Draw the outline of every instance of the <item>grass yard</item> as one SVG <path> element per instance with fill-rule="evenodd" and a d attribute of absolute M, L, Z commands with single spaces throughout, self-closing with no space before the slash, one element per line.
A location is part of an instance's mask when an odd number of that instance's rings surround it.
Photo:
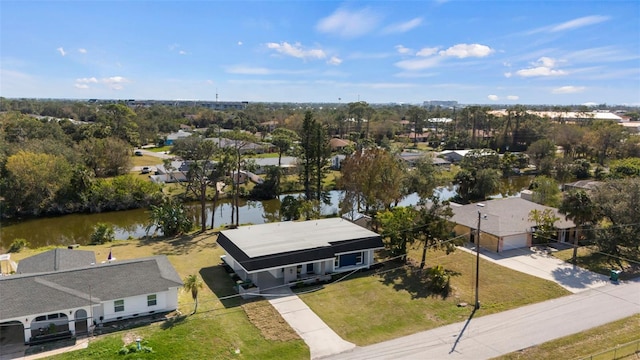
<path fill-rule="evenodd" d="M 578 248 L 578 261 L 577 265 L 588 270 L 608 276 L 610 275 L 611 269 L 620 269 L 619 264 L 610 257 L 597 252 L 597 250 L 593 247 L 586 246 Z M 640 276 L 640 265 L 636 264 L 632 264 L 626 261 L 621 260 L 623 267 L 623 272 L 619 275 L 621 280 L 628 280 Z M 573 248 L 554 252 L 553 255 L 558 258 L 570 263 L 573 256 Z"/>
<path fill-rule="evenodd" d="M 163 164 L 163 159 L 153 156 L 148 155 L 144 155 L 142 156 L 132 156 L 131 158 L 132 162 L 132 166 L 155 166 L 161 164 Z"/>
<path fill-rule="evenodd" d="M 585 358 L 602 352 L 630 342 L 640 340 L 640 313 L 633 316 L 579 333 L 558 339 L 552 341 L 515 352 L 496 358 L 502 360 L 530 359 L 543 360 L 547 359 L 552 360 L 561 358 L 568 359 L 572 359 Z M 632 345 L 627 348 L 622 346 L 618 350 L 618 354 L 628 354 L 633 352 L 637 345 Z M 613 359 L 613 353 L 607 355 L 605 354 L 601 357 L 594 357 L 594 359 Z"/>
<path fill-rule="evenodd" d="M 410 271 L 399 262 L 390 262 L 377 272 L 371 271 L 356 274 L 347 280 L 329 285 L 315 292 L 300 294 L 303 301 L 343 338 L 362 346 L 387 340 L 452 323 L 466 320 L 472 311 L 472 306 L 458 307 L 461 302 L 473 304 L 475 296 L 475 256 L 462 251 L 457 251 L 449 255 L 439 251 L 432 251 L 427 254 L 427 266 L 439 264 L 451 273 L 451 290 L 449 296 L 444 299 L 427 291 L 423 277 Z M 529 304 L 563 296 L 570 293 L 555 283 L 504 268 L 481 259 L 479 293 L 481 308 L 475 316 L 482 316 Z M 409 252 L 410 258 L 419 259 L 417 249 Z"/>
<path fill-rule="evenodd" d="M 154 238 L 138 240 L 117 241 L 110 244 L 81 247 L 81 249 L 95 251 L 97 260 L 106 259 L 111 248 L 113 256 L 120 260 L 166 254 L 182 278 L 190 274 L 200 274 L 206 285 L 200 290 L 198 312 L 169 323 L 160 323 L 122 331 L 98 337 L 90 343 L 88 348 L 59 355 L 54 359 L 85 359 L 89 358 L 112 359 L 130 359 L 143 357 L 149 359 L 309 359 L 309 351 L 306 345 L 271 306 L 266 300 L 248 302 L 236 297 L 224 300 L 219 299 L 235 293 L 232 281 L 225 271 L 217 265 L 223 252 L 216 244 L 216 236 L 212 231 L 202 235 L 181 237 L 174 239 L 162 239 Z M 144 345 L 152 347 L 154 353 L 119 355 L 118 350 L 124 345 L 132 341 L 137 337 L 142 337 Z M 191 314 L 194 304 L 190 293 L 179 292 L 179 310 L 184 314 Z M 19 253 L 12 254 L 12 259 L 18 260 L 42 251 L 26 249 Z"/>

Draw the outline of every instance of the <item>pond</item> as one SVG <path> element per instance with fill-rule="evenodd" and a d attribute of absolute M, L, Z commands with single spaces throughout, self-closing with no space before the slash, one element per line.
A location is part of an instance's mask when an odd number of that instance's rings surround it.
<path fill-rule="evenodd" d="M 32 248 L 53 245 L 66 245 L 77 244 L 86 245 L 89 241 L 94 226 L 100 222 L 114 225 L 116 239 L 139 238 L 147 235 L 146 228 L 149 218 L 148 209 L 137 209 L 124 211 L 93 214 L 75 214 L 58 217 L 32 219 L 11 223 L 3 222 L 0 226 L 0 253 L 6 251 L 13 240 L 17 238 L 22 238 L 27 240 Z M 240 224 L 258 224 L 279 221 L 280 199 L 264 201 L 241 201 L 239 212 Z M 506 179 L 502 181 L 500 193 L 493 195 L 494 198 L 519 196 L 519 192 L 528 186 L 532 178 L 524 176 Z M 229 198 L 219 201 L 216 208 L 214 221 L 216 227 L 222 225 L 231 223 L 231 202 Z M 323 205 L 322 211 L 324 215 L 338 214 L 339 210 L 338 206 L 342 193 L 341 191 L 330 191 L 330 205 Z M 435 194 L 443 200 L 450 199 L 456 195 L 456 186 L 436 188 Z M 398 205 L 403 206 L 415 205 L 419 200 L 418 194 L 411 194 L 402 200 Z M 194 217 L 196 224 L 200 225 L 200 213 L 198 204 L 190 204 L 189 207 Z M 208 226 L 210 226 L 212 213 L 210 203 L 205 213 Z M 155 229 L 151 229 L 149 234 L 153 234 Z"/>

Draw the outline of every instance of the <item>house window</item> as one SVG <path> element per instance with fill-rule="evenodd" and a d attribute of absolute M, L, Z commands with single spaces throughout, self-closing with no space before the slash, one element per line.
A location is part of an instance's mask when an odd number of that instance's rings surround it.
<path fill-rule="evenodd" d="M 153 306 L 157 305 L 157 298 L 156 294 L 152 294 L 147 296 L 147 300 L 148 306 Z"/>
<path fill-rule="evenodd" d="M 364 253 L 360 252 L 356 254 L 356 264 L 363 264 L 363 254 Z"/>
<path fill-rule="evenodd" d="M 122 312 L 125 310 L 124 305 L 124 300 L 117 300 L 115 301 L 114 302 L 114 312 Z"/>

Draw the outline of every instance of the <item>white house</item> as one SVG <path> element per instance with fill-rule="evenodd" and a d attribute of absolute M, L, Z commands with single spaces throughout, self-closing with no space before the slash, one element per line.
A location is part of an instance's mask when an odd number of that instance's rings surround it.
<path fill-rule="evenodd" d="M 250 284 L 252 293 L 259 293 L 261 289 L 294 284 L 298 282 L 312 282 L 327 279 L 329 274 L 368 268 L 374 264 L 374 251 L 384 247 L 380 235 L 341 218 L 326 219 L 297 222 L 284 222 L 247 226 L 220 232 L 217 243 L 226 251 L 223 260 L 246 284 Z M 243 294 L 243 288 L 239 286 L 239 292 Z"/>
<path fill-rule="evenodd" d="M 71 336 L 87 333 L 92 327 L 119 320 L 165 313 L 177 309 L 178 290 L 183 284 L 179 276 L 165 255 L 101 264 L 86 265 L 45 272 L 28 272 L 28 268 L 22 267 L 22 273 L 0 278 L 0 325 L 4 337 L 16 342 L 32 343 L 51 333 L 52 326 L 55 333 L 67 333 Z"/>

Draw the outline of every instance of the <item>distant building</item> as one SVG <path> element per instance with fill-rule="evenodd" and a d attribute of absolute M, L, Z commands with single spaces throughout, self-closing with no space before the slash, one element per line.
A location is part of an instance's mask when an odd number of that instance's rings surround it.
<path fill-rule="evenodd" d="M 458 107 L 458 101 L 448 100 L 449 101 L 435 100 L 431 100 L 427 101 L 424 101 L 423 104 L 424 107 L 437 106 L 448 108 L 449 107 Z"/>

